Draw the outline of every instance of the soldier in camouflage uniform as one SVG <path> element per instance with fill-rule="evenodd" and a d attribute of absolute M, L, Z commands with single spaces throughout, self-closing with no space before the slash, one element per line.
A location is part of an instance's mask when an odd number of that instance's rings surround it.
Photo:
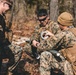
<path fill-rule="evenodd" d="M 31 39 L 31 48 L 34 56 L 36 56 L 35 53 L 37 53 L 37 43 L 42 42 L 40 41 L 44 41 L 41 37 L 41 32 L 45 31 L 46 30 L 47 30 L 53 33 L 53 34 L 57 34 L 61 31 L 58 24 L 50 20 L 46 9 L 41 9 L 37 12 L 37 16 L 40 24 L 35 27 L 35 31 L 34 32 L 30 39 Z M 26 53 L 28 51 L 28 53 L 32 53 L 31 52 L 30 48 L 29 51 L 27 46 L 27 49 L 25 49 Z M 43 51 L 44 51 L 44 50 L 43 49 Z"/>
<path fill-rule="evenodd" d="M 74 34 L 70 31 L 69 30 L 69 26 L 71 26 L 73 22 L 73 18 L 71 14 L 67 12 L 63 12 L 58 18 L 59 27 L 60 27 L 62 31 L 58 34 L 55 35 L 55 36 L 57 39 L 50 38 L 52 39 L 48 38 L 49 39 L 45 40 L 44 45 L 43 43 L 39 43 L 37 47 L 38 48 L 41 50 L 47 50 L 49 51 L 45 51 L 41 53 L 40 62 L 40 75 L 51 75 L 51 68 L 55 69 L 59 69 L 63 72 L 64 72 L 65 75 L 74 75 L 72 69 L 71 65 L 70 64 L 67 60 L 62 61 L 57 59 L 59 57 L 55 57 L 51 52 L 48 52 L 53 49 L 59 51 L 65 48 L 67 48 L 74 45 L 75 43 L 76 45 L 76 38 Z"/>

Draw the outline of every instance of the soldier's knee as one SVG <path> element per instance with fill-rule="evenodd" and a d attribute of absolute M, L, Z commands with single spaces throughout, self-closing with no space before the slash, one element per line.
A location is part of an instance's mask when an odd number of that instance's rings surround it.
<path fill-rule="evenodd" d="M 31 48 L 32 47 L 28 44 L 25 46 L 24 47 L 23 51 L 30 53 L 32 53 Z"/>

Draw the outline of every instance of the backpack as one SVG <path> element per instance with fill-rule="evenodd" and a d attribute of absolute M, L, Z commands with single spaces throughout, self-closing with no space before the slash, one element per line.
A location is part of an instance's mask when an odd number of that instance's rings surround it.
<path fill-rule="evenodd" d="M 76 37 L 76 28 L 69 28 L 69 32 L 70 30 Z"/>
<path fill-rule="evenodd" d="M 76 44 L 72 46 L 64 49 L 62 51 L 64 50 L 65 51 L 64 56 L 72 63 L 76 62 Z M 70 28 L 69 31 L 71 31 L 76 37 L 76 28 Z"/>
<path fill-rule="evenodd" d="M 71 47 L 61 50 L 62 55 L 71 63 L 74 74 L 75 75 L 76 75 L 76 44 L 72 47 Z"/>
<path fill-rule="evenodd" d="M 73 69 L 74 75 L 76 75 L 76 43 L 74 46 L 67 48 L 66 48 L 62 50 L 61 51 L 62 55 L 71 63 Z M 76 28 L 70 28 L 69 31 L 71 31 L 76 37 Z"/>

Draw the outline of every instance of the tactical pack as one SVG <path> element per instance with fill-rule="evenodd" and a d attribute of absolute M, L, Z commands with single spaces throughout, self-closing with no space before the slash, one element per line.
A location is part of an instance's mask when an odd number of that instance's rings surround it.
<path fill-rule="evenodd" d="M 70 30 L 76 37 L 76 28 L 69 28 L 69 32 Z"/>
<path fill-rule="evenodd" d="M 73 46 L 62 50 L 62 52 L 63 56 L 72 64 L 72 68 L 73 68 L 74 75 L 76 75 L 76 44 Z M 76 37 L 76 28 L 70 28 L 69 31 L 71 31 Z"/>

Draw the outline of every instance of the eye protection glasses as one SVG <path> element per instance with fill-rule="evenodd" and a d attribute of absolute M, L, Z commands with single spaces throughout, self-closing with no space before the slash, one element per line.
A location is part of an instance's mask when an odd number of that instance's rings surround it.
<path fill-rule="evenodd" d="M 47 17 L 46 15 L 46 17 L 42 19 L 37 19 L 40 21 L 45 21 Z"/>

